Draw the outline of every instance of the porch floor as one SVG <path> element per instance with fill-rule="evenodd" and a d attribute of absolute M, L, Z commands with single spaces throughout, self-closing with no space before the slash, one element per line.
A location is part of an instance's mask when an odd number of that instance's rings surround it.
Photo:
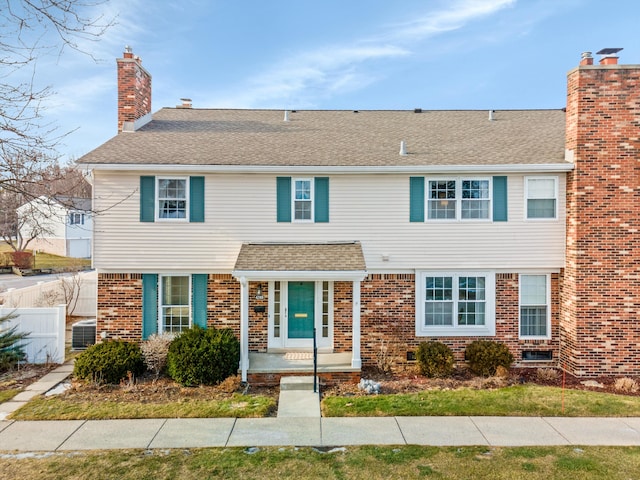
<path fill-rule="evenodd" d="M 313 372 L 313 359 L 289 359 L 285 357 L 285 353 L 265 353 L 249 352 L 249 365 L 248 374 L 266 373 Z M 339 372 L 359 372 L 360 368 L 355 368 L 351 366 L 352 352 L 343 353 L 318 353 L 318 373 Z"/>

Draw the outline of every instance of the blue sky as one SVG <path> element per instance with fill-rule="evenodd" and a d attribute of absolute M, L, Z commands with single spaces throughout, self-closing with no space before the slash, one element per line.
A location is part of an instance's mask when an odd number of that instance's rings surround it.
<path fill-rule="evenodd" d="M 130 45 L 153 77 L 153 111 L 179 104 L 182 97 L 192 98 L 194 108 L 359 109 L 525 109 L 563 108 L 566 100 L 566 72 L 577 65 L 582 51 L 596 51 L 604 47 L 623 47 L 619 63 L 640 64 L 640 2 L 634 0 L 180 0 L 112 0 L 101 8 L 106 15 L 117 16 L 117 23 L 97 42 L 80 45 L 98 60 L 68 49 L 61 54 L 40 58 L 36 70 L 36 82 L 50 86 L 56 93 L 46 102 L 45 119 L 56 124 L 60 133 L 72 131 L 59 149 L 63 159 L 80 157 L 116 134 L 116 58 L 121 57 L 126 45 Z"/>

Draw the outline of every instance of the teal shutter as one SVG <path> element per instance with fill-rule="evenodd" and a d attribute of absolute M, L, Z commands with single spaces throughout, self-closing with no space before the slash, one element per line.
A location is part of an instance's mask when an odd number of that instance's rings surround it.
<path fill-rule="evenodd" d="M 207 327 L 207 288 L 208 274 L 192 274 L 192 300 L 193 324 L 206 329 Z"/>
<path fill-rule="evenodd" d="M 154 222 L 155 218 L 154 208 L 155 206 L 155 176 L 140 176 L 140 222 Z"/>
<path fill-rule="evenodd" d="M 158 319 L 158 274 L 142 274 L 142 288 L 143 292 L 142 305 L 142 337 L 144 341 L 152 334 L 157 333 Z"/>
<path fill-rule="evenodd" d="M 277 177 L 277 222 L 291 222 L 291 177 Z"/>
<path fill-rule="evenodd" d="M 493 221 L 498 221 L 503 222 L 508 220 L 507 189 L 507 176 L 493 176 Z"/>
<path fill-rule="evenodd" d="M 192 176 L 190 179 L 189 199 L 190 209 L 190 222 L 204 222 L 205 218 L 204 205 L 205 201 L 204 194 L 204 177 L 200 176 Z"/>
<path fill-rule="evenodd" d="M 410 222 L 424 222 L 425 216 L 425 181 L 424 177 L 410 177 Z"/>
<path fill-rule="evenodd" d="M 314 221 L 318 223 L 325 223 L 329 222 L 329 177 L 316 177 L 314 180 Z"/>

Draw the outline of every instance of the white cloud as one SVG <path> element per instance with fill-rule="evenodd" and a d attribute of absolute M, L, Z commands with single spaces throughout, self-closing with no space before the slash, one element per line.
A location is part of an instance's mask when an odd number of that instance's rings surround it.
<path fill-rule="evenodd" d="M 257 74 L 235 93 L 220 95 L 210 99 L 210 105 L 251 108 L 283 107 L 312 108 L 315 102 L 328 96 L 337 95 L 363 88 L 379 79 L 379 74 L 373 74 L 371 67 L 374 61 L 383 59 L 387 61 L 409 56 L 420 41 L 444 32 L 460 29 L 472 21 L 484 17 L 515 4 L 515 0 L 458 0 L 445 9 L 428 13 L 410 21 L 393 24 L 379 34 L 360 39 L 343 46 L 332 45 L 300 53 L 284 59 L 268 70 Z"/>

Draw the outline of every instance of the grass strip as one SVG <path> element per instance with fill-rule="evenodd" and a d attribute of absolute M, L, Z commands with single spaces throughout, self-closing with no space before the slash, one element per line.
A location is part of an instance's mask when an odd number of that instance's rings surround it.
<path fill-rule="evenodd" d="M 156 450 L 126 450 L 122 451 L 58 453 L 46 452 L 30 456 L 22 454 L 0 455 L 0 477 L 43 480 L 64 478 L 69 479 L 162 479 L 201 480 L 211 478 L 237 479 L 258 478 L 262 480 L 311 479 L 362 479 L 371 480 L 396 478 L 409 479 L 425 478 L 472 479 L 587 480 L 603 479 L 612 480 L 626 480 L 637 477 L 640 467 L 640 447 L 534 447 L 518 448 L 391 446 L 365 446 L 334 449 L 329 451 L 298 447 L 245 449 L 240 448 Z"/>
<path fill-rule="evenodd" d="M 622 417 L 640 415 L 640 397 L 627 396 L 580 390 L 565 390 L 563 399 L 562 388 L 527 385 L 518 385 L 492 390 L 459 389 L 455 390 L 434 390 L 408 394 L 375 395 L 350 397 L 327 396 L 322 403 L 323 416 L 333 417 L 350 416 L 565 416 L 576 417 L 583 416 Z"/>
<path fill-rule="evenodd" d="M 20 389 L 6 389 L 8 390 L 4 390 L 0 391 L 0 403 L 2 403 L 10 400 L 11 399 L 21 391 Z"/>
<path fill-rule="evenodd" d="M 159 403 L 147 403 L 120 401 L 80 402 L 67 400 L 61 397 L 37 397 L 11 415 L 11 419 L 18 420 L 87 420 L 120 419 L 167 418 L 210 418 L 233 417 L 238 418 L 265 417 L 275 410 L 276 406 L 275 400 L 264 396 L 235 394 L 232 398 L 211 400 L 187 399 L 178 401 Z"/>

